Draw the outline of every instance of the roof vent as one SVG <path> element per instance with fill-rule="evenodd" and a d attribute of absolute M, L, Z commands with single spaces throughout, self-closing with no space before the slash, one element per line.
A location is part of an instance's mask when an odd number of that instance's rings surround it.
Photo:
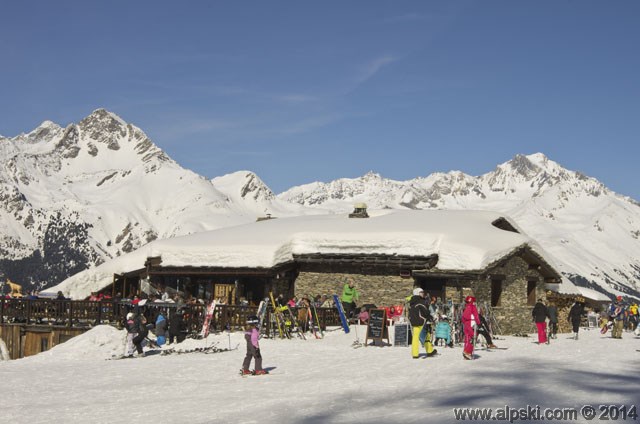
<path fill-rule="evenodd" d="M 367 205 L 364 203 L 358 203 L 354 205 L 354 210 L 350 215 L 349 213 L 349 218 L 368 218 L 369 216 L 367 213 Z"/>
<path fill-rule="evenodd" d="M 277 217 L 273 217 L 270 213 L 267 213 L 266 216 L 257 218 L 257 222 L 269 220 L 274 219 Z"/>

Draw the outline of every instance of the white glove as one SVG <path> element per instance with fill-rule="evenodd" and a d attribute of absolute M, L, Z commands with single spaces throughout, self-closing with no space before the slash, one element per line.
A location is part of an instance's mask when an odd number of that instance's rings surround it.
<path fill-rule="evenodd" d="M 475 319 L 472 316 L 471 322 L 471 326 L 472 328 L 476 328 L 477 326 Z"/>

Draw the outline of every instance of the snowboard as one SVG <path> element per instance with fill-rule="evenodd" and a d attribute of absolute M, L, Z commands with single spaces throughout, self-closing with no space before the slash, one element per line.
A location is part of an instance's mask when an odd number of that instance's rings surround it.
<path fill-rule="evenodd" d="M 333 296 L 334 303 L 340 317 L 341 324 L 345 333 L 349 333 L 351 331 L 350 330 L 346 316 L 339 297 L 336 293 Z"/>
<path fill-rule="evenodd" d="M 613 327 L 613 323 L 612 321 L 608 321 L 602 328 L 600 332 L 602 333 L 600 334 L 605 334 L 607 333 L 609 329 Z"/>
<path fill-rule="evenodd" d="M 259 321 L 258 326 L 261 332 L 259 337 L 262 337 L 262 329 L 266 315 L 268 307 L 268 304 L 269 298 L 265 298 L 264 300 L 260 302 L 257 313 Z"/>
<path fill-rule="evenodd" d="M 216 305 L 216 301 L 214 299 L 208 307 L 207 310 L 202 329 L 200 335 L 201 338 L 205 338 L 209 335 L 210 327 Z"/>

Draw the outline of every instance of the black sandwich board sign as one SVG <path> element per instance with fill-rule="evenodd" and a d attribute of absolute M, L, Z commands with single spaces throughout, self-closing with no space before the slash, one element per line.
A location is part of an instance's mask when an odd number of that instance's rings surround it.
<path fill-rule="evenodd" d="M 385 339 L 389 345 L 389 340 L 388 329 L 386 326 L 386 309 L 371 309 L 369 312 L 369 320 L 367 326 L 367 333 L 365 341 L 365 346 L 367 346 L 369 338 L 374 341 L 374 345 L 378 343 L 382 344 L 382 340 Z"/>
<path fill-rule="evenodd" d="M 394 328 L 394 346 L 408 346 L 410 343 L 411 332 L 408 323 L 396 323 L 393 328 Z"/>

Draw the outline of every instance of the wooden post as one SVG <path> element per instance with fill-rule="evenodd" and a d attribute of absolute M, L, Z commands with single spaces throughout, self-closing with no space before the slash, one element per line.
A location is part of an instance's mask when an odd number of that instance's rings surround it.
<path fill-rule="evenodd" d="M 72 327 L 73 308 L 73 301 L 68 301 L 69 303 L 69 310 L 68 323 L 67 327 Z"/>

